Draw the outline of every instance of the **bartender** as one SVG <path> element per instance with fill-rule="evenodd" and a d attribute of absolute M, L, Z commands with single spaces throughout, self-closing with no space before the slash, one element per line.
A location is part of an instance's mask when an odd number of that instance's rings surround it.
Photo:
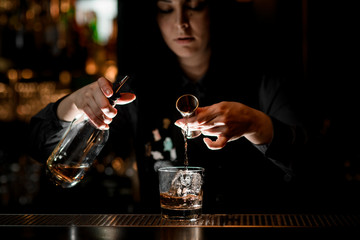
<path fill-rule="evenodd" d="M 175 107 L 176 99 L 183 94 L 193 94 L 198 98 L 200 105 L 195 116 L 188 119 L 188 128 L 202 131 L 202 135 L 188 141 L 188 153 L 189 165 L 205 167 L 204 202 L 203 213 L 216 213 L 254 211 L 273 211 L 296 207 L 296 192 L 297 166 L 304 164 L 303 149 L 307 141 L 306 129 L 300 117 L 302 113 L 298 107 L 299 96 L 292 86 L 301 78 L 285 71 L 269 71 L 263 68 L 252 37 L 255 31 L 248 5 L 240 4 L 234 1 L 186 0 L 151 0 L 142 2 L 145 11 L 131 12 L 141 29 L 133 27 L 127 40 L 137 47 L 124 50 L 121 72 L 129 73 L 131 79 L 114 109 L 106 99 L 113 94 L 111 82 L 102 77 L 96 81 L 47 106 L 31 119 L 31 147 L 34 158 L 44 163 L 73 118 L 80 113 L 85 113 L 96 127 L 110 130 L 110 137 L 99 158 L 111 149 L 125 158 L 135 150 L 140 182 L 141 212 L 159 213 L 159 200 L 157 170 L 160 166 L 184 165 L 184 139 L 181 128 L 185 128 L 185 121 Z M 238 27 L 234 28 L 233 10 L 238 12 Z"/>

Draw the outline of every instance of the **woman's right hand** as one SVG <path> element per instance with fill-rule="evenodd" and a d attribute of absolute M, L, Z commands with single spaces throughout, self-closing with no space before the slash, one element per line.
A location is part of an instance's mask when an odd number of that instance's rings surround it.
<path fill-rule="evenodd" d="M 109 102 L 107 98 L 111 97 L 113 93 L 112 87 L 112 83 L 104 77 L 100 77 L 97 81 L 86 86 L 74 92 L 60 102 L 57 110 L 57 114 L 60 120 L 67 121 L 71 121 L 80 114 L 85 113 L 88 117 L 91 122 L 97 127 L 101 129 L 108 129 L 112 119 L 116 116 L 117 112 L 116 108 L 112 107 Z M 132 93 L 121 93 L 121 97 L 116 101 L 116 104 L 127 104 L 131 102 L 136 99 L 136 95 Z"/>

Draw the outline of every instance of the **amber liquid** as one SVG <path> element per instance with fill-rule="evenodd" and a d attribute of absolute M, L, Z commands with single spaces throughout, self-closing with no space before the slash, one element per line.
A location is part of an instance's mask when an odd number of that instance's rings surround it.
<path fill-rule="evenodd" d="M 188 128 L 187 126 L 185 131 L 183 131 L 184 141 L 184 166 L 187 167 L 188 167 L 189 163 L 188 158 L 188 140 L 187 136 Z"/>
<path fill-rule="evenodd" d="M 160 195 L 161 211 L 164 218 L 174 219 L 187 220 L 195 220 L 200 218 L 202 209 L 202 194 L 198 195 L 189 194 L 189 195 L 182 197 L 175 196 L 168 193 L 161 193 Z"/>
<path fill-rule="evenodd" d="M 177 107 L 180 112 L 184 115 L 189 115 L 196 109 L 197 105 L 197 98 L 195 101 L 194 97 L 192 97 L 188 95 L 180 98 L 177 103 Z"/>
<path fill-rule="evenodd" d="M 65 188 L 67 188 L 71 187 L 75 185 L 82 180 L 86 172 L 89 168 L 88 164 L 75 165 L 71 166 L 62 164 L 56 164 L 48 166 L 48 171 L 50 172 L 51 178 L 55 183 L 57 185 L 59 185 Z"/>

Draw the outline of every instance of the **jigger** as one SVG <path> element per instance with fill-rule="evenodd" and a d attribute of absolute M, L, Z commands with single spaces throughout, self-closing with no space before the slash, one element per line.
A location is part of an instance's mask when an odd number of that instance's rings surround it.
<path fill-rule="evenodd" d="M 176 103 L 176 107 L 182 116 L 186 118 L 194 116 L 199 105 L 199 101 L 198 100 L 194 95 L 190 94 L 184 94 L 177 99 Z M 184 135 L 189 139 L 195 138 L 201 135 L 201 131 L 190 131 L 186 125 L 186 130 L 184 131 Z"/>

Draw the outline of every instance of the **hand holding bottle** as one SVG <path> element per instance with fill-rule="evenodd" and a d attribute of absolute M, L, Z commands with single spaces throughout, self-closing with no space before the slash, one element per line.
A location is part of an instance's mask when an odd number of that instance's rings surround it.
<path fill-rule="evenodd" d="M 117 111 L 109 102 L 108 98 L 113 95 L 112 84 L 110 81 L 103 77 L 100 77 L 97 81 L 90 84 L 76 91 L 64 99 L 59 105 L 57 110 L 57 114 L 60 120 L 68 121 L 72 121 L 77 115 L 84 113 L 88 116 L 89 120 L 99 129 L 107 129 L 109 128 L 108 124 L 110 124 L 112 120 L 116 115 Z M 136 99 L 136 95 L 132 93 L 121 93 L 120 98 L 116 102 L 116 104 L 127 104 L 131 102 Z"/>
<path fill-rule="evenodd" d="M 129 76 L 125 76 L 120 82 L 115 82 L 109 92 L 110 85 L 105 78 L 100 78 L 96 84 L 91 84 L 77 91 L 73 94 L 63 100 L 59 116 L 66 117 L 76 116 L 72 120 L 68 128 L 48 159 L 46 164 L 47 168 L 47 173 L 50 179 L 57 185 L 67 188 L 73 187 L 81 181 L 87 171 L 91 166 L 93 162 L 104 146 L 109 136 L 108 126 L 100 126 L 93 124 L 94 120 L 98 115 L 103 117 L 103 122 L 110 123 L 112 119 L 116 114 L 115 105 L 128 103 L 135 99 L 135 95 L 131 94 L 121 95 L 120 90 L 121 86 L 126 82 Z M 69 113 L 64 108 L 67 104 L 72 104 Z M 130 98 L 119 99 L 122 96 L 130 96 Z M 82 93 L 86 96 L 81 97 Z"/>

